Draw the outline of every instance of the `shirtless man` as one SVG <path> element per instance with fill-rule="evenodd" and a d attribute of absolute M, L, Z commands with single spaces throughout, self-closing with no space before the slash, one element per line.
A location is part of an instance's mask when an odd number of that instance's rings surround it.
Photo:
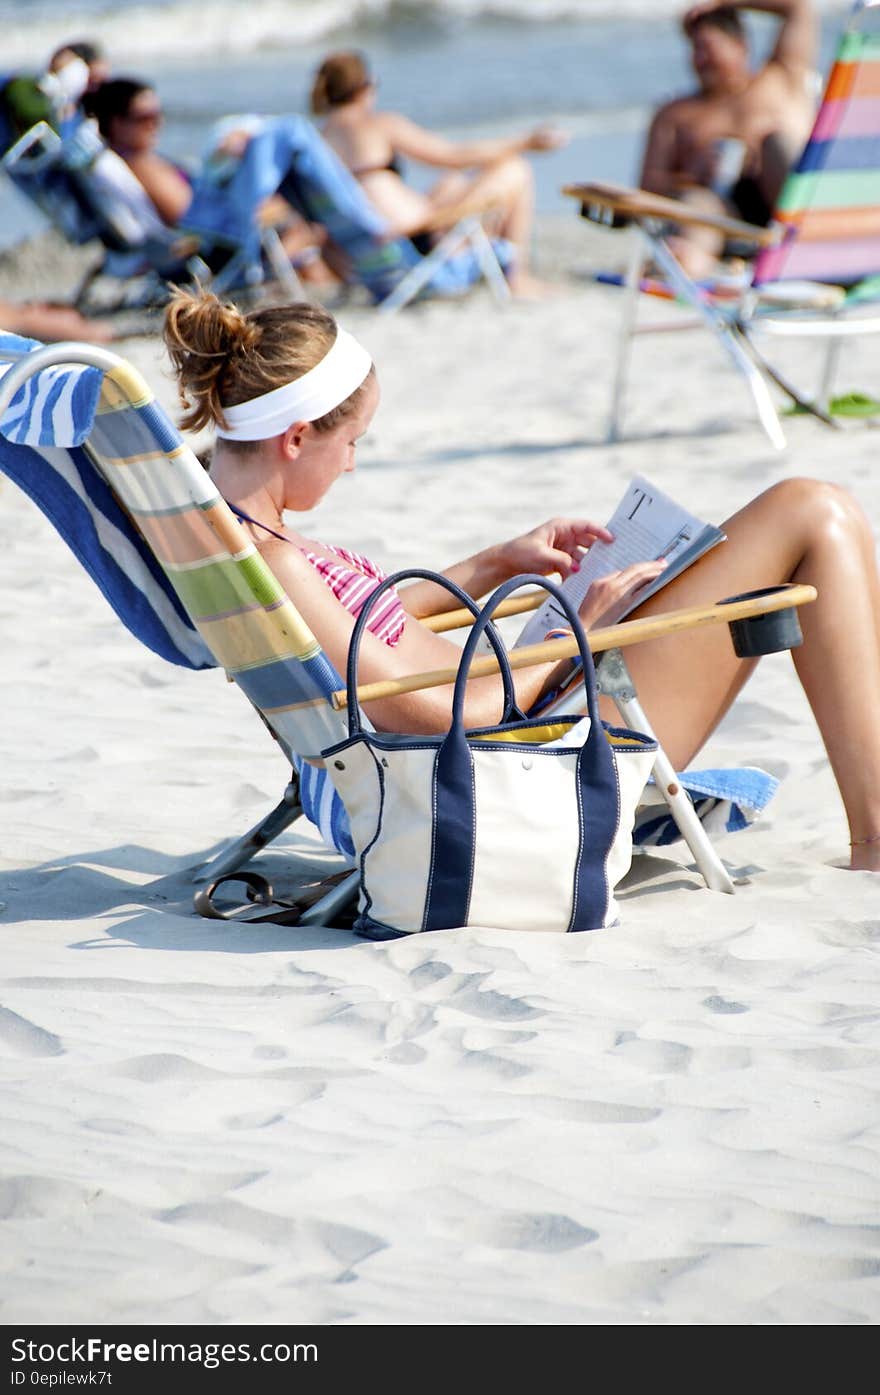
<path fill-rule="evenodd" d="M 750 0 L 746 3 L 724 3 L 720 0 L 704 0 L 686 12 L 682 26 L 692 48 L 692 61 L 700 90 L 666 104 L 655 115 L 649 133 L 640 183 L 645 190 L 682 199 L 708 211 L 731 213 L 753 223 L 767 224 L 786 174 L 809 135 L 815 110 L 809 83 L 816 59 L 817 28 L 810 0 Z M 746 31 L 739 11 L 746 8 L 775 14 L 782 21 L 776 44 L 766 65 L 755 73 L 751 69 Z M 696 277 L 708 273 L 721 249 L 720 235 L 713 231 L 693 228 L 675 240 L 675 250 L 687 270 Z M 724 177 L 724 154 L 742 155 L 740 169 Z"/>

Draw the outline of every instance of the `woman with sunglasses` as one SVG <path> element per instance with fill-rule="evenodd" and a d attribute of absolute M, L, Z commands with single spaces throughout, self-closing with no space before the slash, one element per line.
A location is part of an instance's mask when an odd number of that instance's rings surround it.
<path fill-rule="evenodd" d="M 130 78 L 117 78 L 104 83 L 87 98 L 87 108 L 107 146 L 124 160 L 141 185 L 162 224 L 173 229 L 184 223 L 199 231 L 236 235 L 244 242 L 253 238 L 253 256 L 259 258 L 259 238 L 253 215 L 275 197 L 290 164 L 290 142 L 284 129 L 285 121 L 266 121 L 259 130 L 240 131 L 233 171 L 226 171 L 222 183 L 211 168 L 192 174 L 157 151 L 164 116 L 157 92 L 149 84 Z M 324 232 L 306 223 L 281 199 L 272 214 L 282 222 L 282 244 L 292 260 L 306 248 L 322 244 Z M 322 279 L 327 271 L 312 261 L 298 269 L 305 279 Z"/>

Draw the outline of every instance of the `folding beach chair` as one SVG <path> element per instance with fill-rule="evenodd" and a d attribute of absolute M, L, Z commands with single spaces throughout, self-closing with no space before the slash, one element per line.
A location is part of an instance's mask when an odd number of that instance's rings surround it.
<path fill-rule="evenodd" d="M 204 869 L 203 878 L 212 880 L 238 869 L 304 812 L 331 845 L 350 858 L 353 852 L 345 811 L 319 763 L 321 750 L 342 738 L 347 728 L 338 695 L 344 684 L 199 462 L 154 399 L 146 383 L 124 359 L 94 346 L 67 343 L 45 348 L 11 336 L 0 337 L 0 468 L 23 488 L 52 521 L 132 634 L 164 659 L 192 668 L 221 667 L 239 685 L 291 762 L 292 779 L 279 804 L 269 815 Z M 676 776 L 663 754 L 655 769 L 658 793 L 669 807 L 664 820 L 651 810 L 645 841 L 665 844 L 672 820 L 685 838 L 709 886 L 732 892 L 732 883 L 683 790 L 690 782 L 706 813 L 723 809 L 726 828 L 743 827 L 743 813 L 729 802 L 743 787 L 724 780 L 741 772 L 705 772 L 692 778 Z M 791 604 L 791 597 L 780 595 L 625 624 L 591 636 L 591 646 L 615 652 L 615 646 L 687 623 L 724 622 Z M 356 872 L 301 917 L 308 923 L 323 923 L 353 895 L 358 878 Z M 558 641 L 513 655 L 514 666 L 573 654 L 570 641 Z M 610 688 L 624 713 L 644 718 L 624 680 L 623 656 L 617 653 L 618 688 Z M 434 628 L 449 629 L 459 616 L 437 616 Z M 772 781 L 752 803 L 759 810 L 776 784 Z M 808 601 L 816 594 L 804 586 L 790 595 Z M 512 602 L 507 613 L 530 603 Z"/>
<path fill-rule="evenodd" d="M 346 261 L 349 282 L 363 286 L 382 311 L 395 312 L 421 295 L 459 296 L 483 277 L 499 303 L 509 299 L 510 293 L 504 273 L 512 262 L 513 249 L 508 242 L 488 238 L 480 218 L 488 209 L 465 203 L 449 211 L 456 223 L 427 254 L 421 254 L 409 238 L 390 236 L 386 222 L 367 197 L 361 185 L 311 123 L 300 117 L 283 119 L 294 124 L 298 153 L 288 178 L 281 185 L 280 192 L 308 222 L 321 224 Z"/>
<path fill-rule="evenodd" d="M 826 411 L 840 348 L 845 338 L 880 332 L 880 315 L 865 309 L 880 298 L 880 0 L 857 0 L 843 33 L 811 135 L 800 160 L 786 179 L 770 228 L 762 229 L 728 218 L 704 214 L 677 201 L 612 185 L 584 184 L 566 186 L 564 192 L 577 199 L 586 215 L 603 222 L 616 213 L 634 221 L 640 233 L 626 276 L 627 299 L 622 312 L 609 427 L 609 440 L 620 436 L 631 339 L 636 330 L 637 302 L 646 263 L 652 260 L 676 296 L 694 310 L 714 334 L 748 384 L 759 419 L 773 445 L 781 450 L 786 442 L 768 383 L 776 384 L 794 403 L 829 425 L 835 424 Z M 731 239 L 759 249 L 749 284 L 740 297 L 721 299 L 687 275 L 665 240 L 669 224 L 710 226 Z M 823 338 L 828 344 L 818 392 L 810 396 L 796 389 L 769 361 L 754 339 L 762 335 Z"/>
<path fill-rule="evenodd" d="M 167 282 L 188 283 L 197 278 L 220 293 L 261 283 L 267 265 L 291 299 L 302 298 L 302 287 L 282 248 L 276 231 L 251 220 L 242 237 L 217 226 L 208 237 L 190 228 L 169 229 L 161 220 L 145 190 L 123 160 L 107 148 L 91 122 L 83 119 L 60 135 L 43 121 L 31 128 L 4 154 L 1 164 L 12 182 L 74 246 L 99 241 L 103 249 L 100 260 L 89 270 L 71 300 L 75 307 L 87 313 L 98 277 L 126 283 L 115 304 L 101 309 L 158 305 L 167 298 Z"/>

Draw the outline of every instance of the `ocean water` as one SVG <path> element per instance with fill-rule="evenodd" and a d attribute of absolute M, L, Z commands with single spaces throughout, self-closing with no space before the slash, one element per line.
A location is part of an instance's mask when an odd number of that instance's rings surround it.
<path fill-rule="evenodd" d="M 117 72 L 154 83 L 167 113 L 161 146 L 177 159 L 197 156 L 212 120 L 229 113 L 306 111 L 312 73 L 330 48 L 355 47 L 365 52 L 380 82 L 381 103 L 450 136 L 513 133 L 535 122 L 555 122 L 571 135 L 566 149 L 534 158 L 539 212 L 562 212 L 569 204 L 558 191 L 565 182 L 594 178 L 630 182 L 637 176 L 645 128 L 654 106 L 690 84 L 687 52 L 676 21 L 685 6 L 677 0 L 407 0 L 151 0 L 76 0 L 0 0 L 0 23 L 3 29 L 2 70 L 38 70 L 64 39 L 89 38 L 101 41 Z M 6 181 L 0 182 L 0 245 L 7 245 L 44 227 L 42 219 Z M 846 4 L 822 0 L 822 66 L 827 65 Z M 776 25 L 762 17 L 749 17 L 756 56 L 767 50 Z M 431 172 L 411 170 L 414 184 L 430 182 Z"/>

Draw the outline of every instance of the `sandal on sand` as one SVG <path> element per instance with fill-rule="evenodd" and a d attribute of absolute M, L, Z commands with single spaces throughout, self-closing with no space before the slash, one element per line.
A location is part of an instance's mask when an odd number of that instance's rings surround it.
<path fill-rule="evenodd" d="M 880 416 L 880 401 L 858 391 L 854 391 L 831 398 L 827 410 L 828 415 L 841 417 L 866 419 Z M 782 415 L 792 416 L 809 414 L 809 407 L 794 402 L 782 411 Z"/>
<path fill-rule="evenodd" d="M 880 415 L 880 401 L 864 393 L 856 391 L 834 397 L 830 401 L 828 410 L 831 415 L 860 418 L 869 417 Z"/>
<path fill-rule="evenodd" d="M 344 870 L 317 882 L 305 885 L 295 898 L 276 896 L 270 882 L 259 873 L 242 871 L 225 874 L 194 894 L 194 908 L 199 914 L 207 918 L 256 924 L 269 922 L 285 925 L 297 925 L 302 914 L 342 881 L 350 875 L 350 870 Z M 215 899 L 215 893 L 220 886 L 229 882 L 238 882 L 246 887 L 246 901 L 234 904 L 219 904 Z M 352 905 L 351 909 L 334 912 L 334 927 L 349 928 L 353 922 L 356 908 Z M 247 914 L 258 907 L 273 908 L 263 914 Z"/>

